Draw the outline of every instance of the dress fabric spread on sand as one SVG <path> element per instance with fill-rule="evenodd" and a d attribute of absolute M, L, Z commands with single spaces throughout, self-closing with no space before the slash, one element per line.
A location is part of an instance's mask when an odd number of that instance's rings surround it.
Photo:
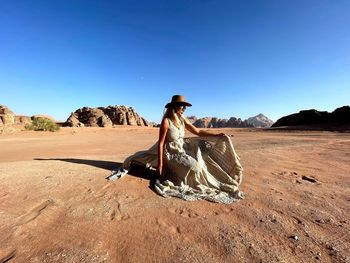
<path fill-rule="evenodd" d="M 169 127 L 164 148 L 163 164 L 165 168 L 160 180 L 156 180 L 155 187 L 156 191 L 161 195 L 165 197 L 177 197 L 186 200 L 194 200 L 203 199 L 214 202 L 225 203 L 231 203 L 243 198 L 243 193 L 239 190 L 239 186 L 242 182 L 243 170 L 229 136 L 217 136 L 184 138 L 185 133 L 183 119 L 178 128 L 169 118 Z M 107 178 L 113 180 L 122 177 L 130 168 L 133 163 L 146 166 L 147 168 L 154 169 L 157 165 L 157 143 L 148 150 L 139 152 L 127 158 L 123 163 L 123 167 Z"/>

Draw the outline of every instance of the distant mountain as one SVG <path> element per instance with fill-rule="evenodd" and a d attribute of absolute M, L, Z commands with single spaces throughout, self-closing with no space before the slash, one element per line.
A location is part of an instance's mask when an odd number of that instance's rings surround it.
<path fill-rule="evenodd" d="M 232 128 L 239 127 L 237 128 L 256 127 L 270 127 L 274 122 L 262 114 L 258 114 L 260 115 L 246 119 L 248 120 L 243 120 L 239 118 L 233 117 L 228 118 L 230 119 L 222 119 L 215 117 L 210 117 L 198 118 L 195 116 L 190 116 L 186 118 L 195 126 L 199 128 Z"/>
<path fill-rule="evenodd" d="M 274 123 L 274 121 L 273 121 L 264 115 L 263 114 L 259 114 L 259 115 L 252 117 L 248 118 L 247 121 L 248 123 L 253 125 L 254 127 L 265 128 L 271 127 Z"/>
<path fill-rule="evenodd" d="M 196 119 L 193 123 L 194 126 L 200 128 L 219 128 L 238 127 L 244 128 L 247 127 L 253 127 L 253 125 L 249 124 L 246 119 L 244 121 L 239 118 L 232 117 L 229 119 L 221 119 L 214 117 L 206 117 L 204 118 Z M 192 120 L 194 119 L 192 115 Z"/>
<path fill-rule="evenodd" d="M 197 119 L 197 117 L 195 116 L 190 116 L 186 118 L 193 124 Z"/>
<path fill-rule="evenodd" d="M 318 111 L 314 109 L 307 110 L 303 110 L 298 113 L 292 114 L 281 118 L 276 121 L 271 127 L 292 126 L 307 126 L 309 125 L 326 126 L 330 128 L 335 125 L 350 125 L 350 106 L 344 106 L 337 109 L 330 113 L 326 111 Z"/>

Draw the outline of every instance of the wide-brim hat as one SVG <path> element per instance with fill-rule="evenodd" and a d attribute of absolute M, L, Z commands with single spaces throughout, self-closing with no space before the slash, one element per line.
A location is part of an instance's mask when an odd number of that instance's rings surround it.
<path fill-rule="evenodd" d="M 172 106 L 192 106 L 192 104 L 189 104 L 191 103 L 185 101 L 185 97 L 182 95 L 175 95 L 171 97 L 173 98 L 172 99 L 171 102 L 167 103 L 165 106 L 165 108 L 168 108 Z"/>

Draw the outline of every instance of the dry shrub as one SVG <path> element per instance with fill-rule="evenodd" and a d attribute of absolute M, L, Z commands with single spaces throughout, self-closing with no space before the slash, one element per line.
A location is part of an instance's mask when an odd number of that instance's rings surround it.
<path fill-rule="evenodd" d="M 49 131 L 54 132 L 59 130 L 60 128 L 56 123 L 49 119 L 40 117 L 39 118 L 35 117 L 34 117 L 31 124 L 26 124 L 25 127 L 27 130 L 42 131 Z"/>

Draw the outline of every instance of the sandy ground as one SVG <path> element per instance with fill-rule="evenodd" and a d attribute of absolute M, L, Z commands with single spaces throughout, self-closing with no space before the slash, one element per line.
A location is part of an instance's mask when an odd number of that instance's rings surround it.
<path fill-rule="evenodd" d="M 152 181 L 140 172 L 133 175 L 128 175 L 118 181 L 109 182 L 104 178 L 127 157 L 135 152 L 149 147 L 157 140 L 158 132 L 156 128 L 119 127 L 110 129 L 96 128 L 64 128 L 56 133 L 35 132 L 25 131 L 0 136 L 0 262 L 289 262 L 350 262 L 350 133 L 340 133 L 305 131 L 301 132 L 261 131 L 238 129 L 225 129 L 224 133 L 236 135 L 232 140 L 244 168 L 244 180 L 241 188 L 246 194 L 246 198 L 240 202 L 229 205 L 200 201 L 188 202 L 174 198 L 163 198 L 152 191 Z"/>

